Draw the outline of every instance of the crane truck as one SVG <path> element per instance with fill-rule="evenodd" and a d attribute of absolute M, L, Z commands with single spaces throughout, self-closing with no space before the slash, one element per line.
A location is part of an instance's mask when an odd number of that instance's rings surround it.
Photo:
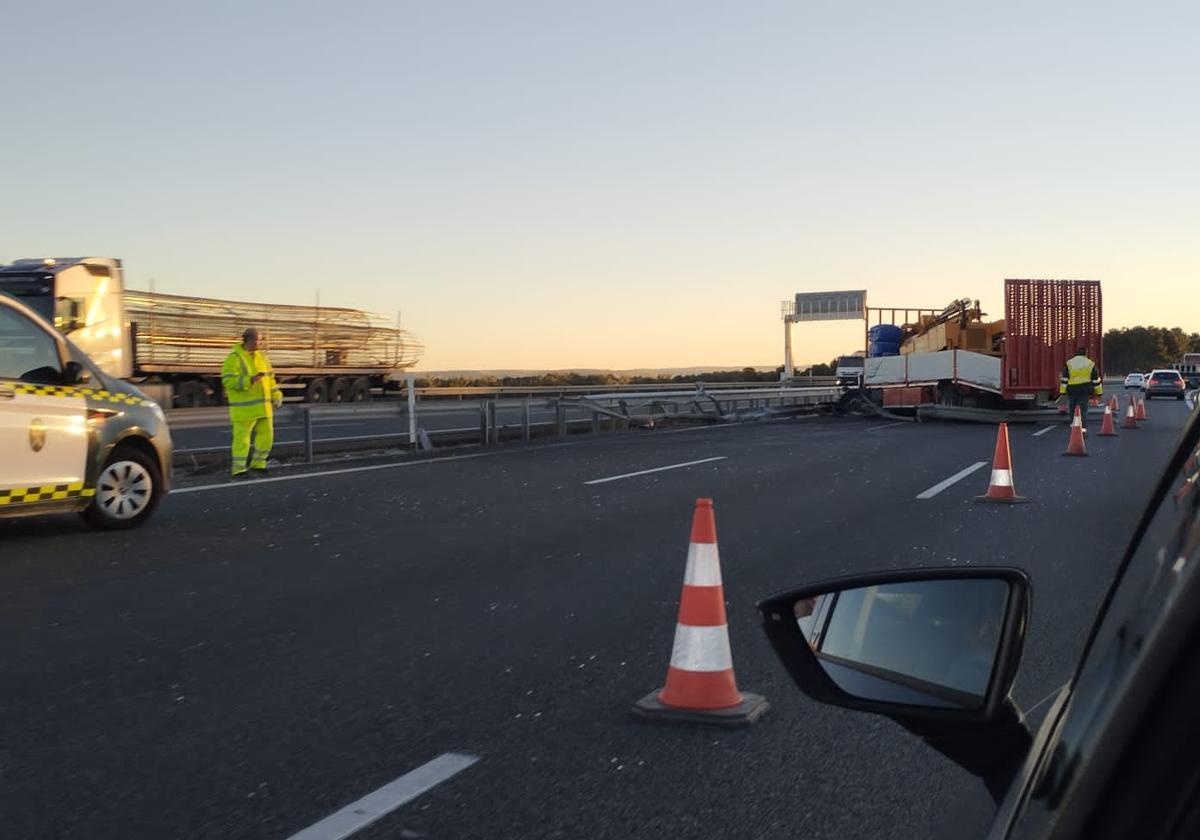
<path fill-rule="evenodd" d="M 222 362 L 245 328 L 257 327 L 284 394 L 311 402 L 356 402 L 368 399 L 374 390 L 398 388 L 406 370 L 418 363 L 423 347 L 408 331 L 386 326 L 379 317 L 354 309 L 254 303 L 136 291 L 126 287 L 121 260 L 104 257 L 21 259 L 0 267 L 0 291 L 18 299 L 52 324 L 93 359 L 105 373 L 133 383 L 163 406 L 197 407 L 221 402 L 220 370 Z"/>
<path fill-rule="evenodd" d="M 977 303 L 961 298 L 940 313 L 922 316 L 916 323 L 898 324 L 902 338 L 898 354 L 866 358 L 862 388 L 886 408 L 909 407 L 931 404 L 1012 410 L 1037 408 L 1057 398 L 1061 371 L 1066 360 L 1081 346 L 1103 371 L 1102 295 L 1099 280 L 1073 280 L 1007 279 L 1005 283 L 1005 318 L 989 322 Z"/>

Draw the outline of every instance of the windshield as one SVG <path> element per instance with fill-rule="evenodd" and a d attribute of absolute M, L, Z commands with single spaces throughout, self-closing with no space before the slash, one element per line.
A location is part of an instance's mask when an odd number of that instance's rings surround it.
<path fill-rule="evenodd" d="M 48 321 L 53 321 L 55 315 L 53 298 L 54 280 L 53 275 L 0 273 L 0 292 L 6 293 L 20 300 Z"/>

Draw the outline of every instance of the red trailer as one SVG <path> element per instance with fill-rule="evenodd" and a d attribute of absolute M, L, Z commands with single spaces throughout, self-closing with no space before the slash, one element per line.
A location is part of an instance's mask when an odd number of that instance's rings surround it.
<path fill-rule="evenodd" d="M 888 407 L 935 403 L 953 406 L 972 405 L 984 408 L 1029 408 L 1057 399 L 1061 372 L 1065 361 L 1082 345 L 1103 372 L 1102 323 L 1102 302 L 1100 281 L 1011 279 L 1005 281 L 1005 316 L 1003 348 L 999 355 L 960 350 L 905 353 L 901 355 L 867 359 L 864 374 L 864 388 L 882 390 L 882 403 Z"/>

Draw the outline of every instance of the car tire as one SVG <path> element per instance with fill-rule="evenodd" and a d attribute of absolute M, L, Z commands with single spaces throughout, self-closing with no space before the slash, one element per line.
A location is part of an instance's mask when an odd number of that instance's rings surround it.
<path fill-rule="evenodd" d="M 137 527 L 146 521 L 158 506 L 163 494 L 162 472 L 155 459 L 135 447 L 119 445 L 111 454 L 100 471 L 91 503 L 83 512 L 83 517 L 92 527 L 102 530 L 123 530 Z"/>

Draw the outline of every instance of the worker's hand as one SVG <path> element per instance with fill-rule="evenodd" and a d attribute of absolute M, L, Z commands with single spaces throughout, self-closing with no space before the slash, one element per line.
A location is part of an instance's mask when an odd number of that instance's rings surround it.
<path fill-rule="evenodd" d="M 251 384 L 255 384 L 261 380 L 265 375 L 262 373 L 257 373 L 252 376 L 251 380 Z"/>

